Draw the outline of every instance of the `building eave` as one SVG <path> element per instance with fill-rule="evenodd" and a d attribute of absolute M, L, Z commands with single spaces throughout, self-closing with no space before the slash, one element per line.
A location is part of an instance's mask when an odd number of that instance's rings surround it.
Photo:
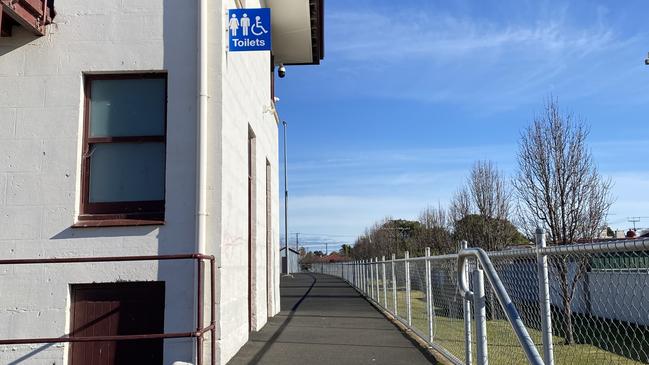
<path fill-rule="evenodd" d="M 317 65 L 324 57 L 324 0 L 266 0 L 267 6 L 271 8 L 271 20 L 273 32 L 273 52 L 275 65 Z"/>

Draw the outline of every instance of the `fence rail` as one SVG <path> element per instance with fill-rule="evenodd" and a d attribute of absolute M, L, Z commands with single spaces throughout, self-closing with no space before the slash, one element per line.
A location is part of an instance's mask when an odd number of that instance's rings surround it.
<path fill-rule="evenodd" d="M 488 263 L 476 260 L 475 251 L 469 250 L 454 255 L 411 257 L 386 259 L 382 257 L 343 263 L 314 264 L 310 270 L 342 277 L 373 302 L 391 314 L 455 364 L 482 364 L 489 360 L 495 364 L 539 363 L 550 364 L 587 364 L 600 363 L 625 365 L 649 363 L 649 239 L 545 247 L 545 234 L 537 232 L 537 247 L 484 253 Z M 502 303 L 497 283 L 490 278 L 482 296 L 473 297 L 480 282 L 479 273 L 491 266 L 510 302 Z M 519 327 L 516 332 L 510 323 L 520 321 L 527 334 L 523 339 L 531 348 L 522 345 Z M 484 327 L 477 326 L 473 320 L 485 316 Z M 460 281 L 467 283 L 466 296 L 460 288 Z M 510 321 L 512 307 L 516 311 L 517 319 Z M 483 351 L 479 342 L 487 344 Z M 476 311 L 475 304 L 484 305 Z"/>

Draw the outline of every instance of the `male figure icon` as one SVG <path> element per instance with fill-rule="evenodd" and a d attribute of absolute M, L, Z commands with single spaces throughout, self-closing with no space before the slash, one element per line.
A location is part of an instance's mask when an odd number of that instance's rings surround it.
<path fill-rule="evenodd" d="M 246 13 L 245 12 L 242 16 L 240 23 L 242 30 L 243 36 L 248 36 L 249 26 L 250 28 L 251 22 L 250 24 L 250 19 Z"/>

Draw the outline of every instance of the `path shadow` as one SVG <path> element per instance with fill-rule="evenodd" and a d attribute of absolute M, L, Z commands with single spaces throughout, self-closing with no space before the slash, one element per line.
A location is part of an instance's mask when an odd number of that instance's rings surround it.
<path fill-rule="evenodd" d="M 304 294 L 292 307 L 286 318 L 282 324 L 278 329 L 265 344 L 255 355 L 252 360 L 249 361 L 248 364 L 257 364 L 269 350 L 290 323 L 294 316 L 296 311 L 309 294 L 315 285 L 317 281 L 316 276 L 310 273 L 306 274 L 312 278 L 312 283 Z"/>

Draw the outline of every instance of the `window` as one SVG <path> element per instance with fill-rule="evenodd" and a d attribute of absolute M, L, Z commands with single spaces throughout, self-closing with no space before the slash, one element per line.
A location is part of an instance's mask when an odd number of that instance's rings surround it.
<path fill-rule="evenodd" d="M 85 75 L 85 110 L 82 176 L 82 204 L 79 226 L 100 225 L 161 223 L 164 218 L 165 178 L 166 102 L 166 74 L 122 74 L 118 75 Z"/>

